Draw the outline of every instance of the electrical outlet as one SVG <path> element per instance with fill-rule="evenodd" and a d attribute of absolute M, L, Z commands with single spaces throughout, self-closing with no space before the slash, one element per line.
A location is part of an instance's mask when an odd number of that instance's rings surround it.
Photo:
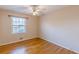
<path fill-rule="evenodd" d="M 24 37 L 20 37 L 20 40 L 24 39 L 22 38 Z"/>

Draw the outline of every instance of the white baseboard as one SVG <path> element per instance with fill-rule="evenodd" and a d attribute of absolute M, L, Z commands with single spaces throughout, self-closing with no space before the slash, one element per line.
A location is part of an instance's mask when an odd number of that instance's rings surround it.
<path fill-rule="evenodd" d="M 47 39 L 48 40 L 46 41 L 48 41 L 57 45 L 69 50 L 79 54 L 79 51 L 74 50 L 64 46 L 55 42 L 52 42 Z M 45 40 L 46 40 L 45 38 L 40 38 Z"/>
<path fill-rule="evenodd" d="M 10 44 L 19 42 L 27 40 L 30 40 L 28 39 L 21 39 L 23 40 L 19 40 L 10 42 L 3 44 L 0 45 L 1 46 Z M 32 39 L 34 38 L 29 38 Z M 35 38 L 37 38 L 36 36 Z"/>

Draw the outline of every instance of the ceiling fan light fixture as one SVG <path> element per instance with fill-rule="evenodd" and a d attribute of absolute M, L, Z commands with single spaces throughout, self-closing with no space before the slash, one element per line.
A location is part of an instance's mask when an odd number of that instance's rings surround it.
<path fill-rule="evenodd" d="M 32 13 L 34 14 L 32 15 L 38 15 L 40 14 L 36 11 Z"/>
<path fill-rule="evenodd" d="M 41 10 L 39 10 L 37 5 L 33 5 L 32 8 L 32 12 L 34 16 L 38 16 L 39 15 L 39 11 Z"/>
<path fill-rule="evenodd" d="M 33 11 L 33 15 L 36 15 L 35 11 L 34 13 Z"/>

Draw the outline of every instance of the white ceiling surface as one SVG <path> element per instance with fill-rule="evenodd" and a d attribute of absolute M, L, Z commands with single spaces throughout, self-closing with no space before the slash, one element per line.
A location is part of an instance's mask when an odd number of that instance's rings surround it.
<path fill-rule="evenodd" d="M 31 15 L 32 13 L 32 7 L 29 5 L 0 5 L 0 9 L 5 10 L 16 12 L 27 14 Z M 40 15 L 43 14 L 45 14 L 49 12 L 50 11 L 54 11 L 59 9 L 65 7 L 64 5 L 39 5 L 38 7 L 40 11 Z"/>

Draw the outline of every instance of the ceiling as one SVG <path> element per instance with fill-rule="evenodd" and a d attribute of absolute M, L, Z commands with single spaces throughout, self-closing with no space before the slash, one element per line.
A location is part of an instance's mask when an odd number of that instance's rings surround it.
<path fill-rule="evenodd" d="M 19 12 L 20 13 L 32 15 L 32 9 L 31 5 L 0 5 L 0 9 L 5 10 L 16 12 Z M 57 10 L 66 6 L 62 5 L 38 5 L 38 7 L 40 11 L 39 10 L 40 15 L 48 13 L 48 12 Z"/>

